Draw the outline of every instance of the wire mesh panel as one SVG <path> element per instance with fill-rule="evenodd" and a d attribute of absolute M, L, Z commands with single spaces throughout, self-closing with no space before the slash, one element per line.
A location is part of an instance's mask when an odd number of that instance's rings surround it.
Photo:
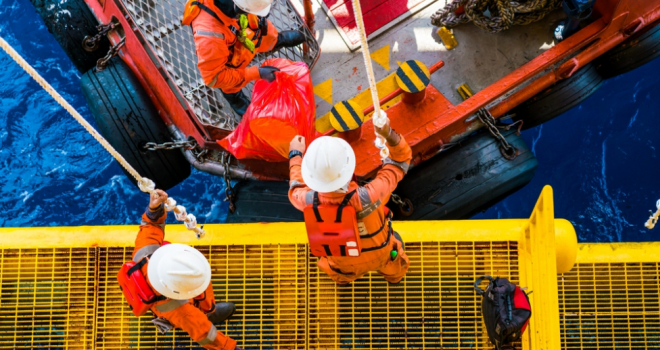
<path fill-rule="evenodd" d="M 660 349 L 660 267 L 658 263 L 590 263 L 588 264 L 578 264 L 568 273 L 559 276 L 559 299 L 562 341 L 562 348 L 567 349 Z"/>
<path fill-rule="evenodd" d="M 518 277 L 517 248 L 516 242 L 453 242 L 449 243 L 427 242 L 408 242 L 405 249 L 410 259 L 410 268 L 404 280 L 398 285 L 391 285 L 374 271 L 347 286 L 338 286 L 316 267 L 316 258 L 310 259 L 309 272 L 309 347 L 316 349 L 443 349 L 454 348 L 491 349 L 480 313 L 481 297 L 474 292 L 473 284 L 476 277 L 486 274 L 508 278 L 516 284 Z"/>
<path fill-rule="evenodd" d="M 58 348 L 77 349 L 93 349 L 95 301 L 94 297 L 95 277 L 95 248 L 69 248 L 67 249 L 2 249 L 0 257 L 0 349 L 54 349 Z"/>
<path fill-rule="evenodd" d="M 237 123 L 237 119 L 219 89 L 211 89 L 205 85 L 197 68 L 197 56 L 191 28 L 180 24 L 186 0 L 121 0 L 144 35 L 156 55 L 161 61 L 170 77 L 180 91 L 175 91 L 183 96 L 201 123 L 225 130 L 233 130 Z M 301 46 L 290 48 L 282 48 L 276 51 L 257 55 L 251 65 L 259 65 L 267 58 L 280 57 L 295 61 L 305 61 L 311 69 L 319 55 L 319 47 L 314 35 L 308 30 L 299 14 L 288 0 L 274 0 L 269 17 L 278 30 L 296 29 L 305 34 L 307 51 Z M 245 89 L 246 95 L 251 96 L 252 82 Z"/>

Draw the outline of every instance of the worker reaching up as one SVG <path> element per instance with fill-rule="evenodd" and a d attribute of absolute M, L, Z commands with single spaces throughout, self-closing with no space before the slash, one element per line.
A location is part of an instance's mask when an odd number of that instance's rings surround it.
<path fill-rule="evenodd" d="M 212 88 L 219 88 L 234 110 L 242 117 L 250 102 L 241 89 L 251 81 L 259 79 L 274 80 L 275 67 L 247 67 L 257 53 L 272 51 L 284 47 L 292 47 L 303 43 L 305 39 L 301 32 L 293 30 L 279 32 L 267 17 L 271 8 L 272 0 L 188 0 L 184 12 L 182 23 L 192 27 L 198 59 L 198 68 L 205 84 Z"/>
<path fill-rule="evenodd" d="M 392 230 L 390 212 L 385 206 L 398 183 L 406 173 L 412 156 L 412 151 L 405 139 L 391 129 L 388 122 L 383 128 L 376 128 L 377 132 L 386 138 L 390 154 L 373 180 L 365 186 L 360 186 L 352 180 L 356 162 L 354 151 L 346 141 L 335 137 L 321 137 L 313 141 L 305 154 L 305 144 L 303 136 L 296 136 L 290 143 L 290 182 L 289 199 L 296 208 L 304 212 L 310 246 L 313 254 L 319 256 L 318 267 L 329 275 L 337 284 L 347 284 L 359 278 L 369 271 L 377 270 L 391 284 L 399 283 L 408 270 L 409 260 L 404 250 L 404 245 L 400 236 Z M 333 247 L 335 241 L 352 225 L 358 230 L 354 238 Z M 337 227 L 310 232 L 319 223 L 343 226 L 336 231 L 331 231 Z M 327 241 L 313 244 L 319 238 L 324 236 Z M 323 210 L 329 213 L 330 219 L 323 219 Z M 351 206 L 355 210 L 345 211 L 346 206 Z"/>
<path fill-rule="evenodd" d="M 165 333 L 174 328 L 184 329 L 193 340 L 206 349 L 223 350 L 240 350 L 235 341 L 217 330 L 215 325 L 223 322 L 235 312 L 235 305 L 229 302 L 215 303 L 211 281 L 211 267 L 204 255 L 193 247 L 181 244 L 171 244 L 163 240 L 166 215 L 163 204 L 169 196 L 163 191 L 156 190 L 157 194 L 152 194 L 147 210 L 143 215 L 139 233 L 136 239 L 132 262 L 125 263 L 117 276 L 123 292 L 134 314 L 140 316 L 151 310 L 154 316 L 152 321 L 161 332 Z"/>

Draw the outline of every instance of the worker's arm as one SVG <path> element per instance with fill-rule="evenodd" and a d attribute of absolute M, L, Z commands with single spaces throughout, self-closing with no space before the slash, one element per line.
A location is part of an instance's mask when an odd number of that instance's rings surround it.
<path fill-rule="evenodd" d="M 148 247 L 158 248 L 162 245 L 164 238 L 164 231 L 166 216 L 163 203 L 167 200 L 168 194 L 161 190 L 156 190 L 156 195 L 151 195 L 149 206 L 143 215 L 139 233 L 138 234 L 135 243 L 135 248 L 133 254 L 133 258 L 135 258 L 137 252 L 144 248 L 143 252 L 147 250 L 152 250 Z"/>
<path fill-rule="evenodd" d="M 189 334 L 190 338 L 206 349 L 217 350 L 235 350 L 237 341 L 225 335 L 220 331 L 210 322 L 205 314 L 190 303 L 186 303 L 169 312 L 161 312 L 160 316 L 166 319 L 176 327 L 181 328 Z"/>
<path fill-rule="evenodd" d="M 381 135 L 386 138 L 388 150 L 390 154 L 388 158 L 383 161 L 383 166 L 378 172 L 375 178 L 367 185 L 359 189 L 360 198 L 363 204 L 381 202 L 381 204 L 385 204 L 391 194 L 407 172 L 412 156 L 412 150 L 403 137 L 390 128 L 389 122 L 381 129 L 376 127 L 376 131 Z"/>
<path fill-rule="evenodd" d="M 253 80 L 259 79 L 259 72 L 257 66 L 246 68 L 234 68 L 226 66 L 230 55 L 227 35 L 229 35 L 221 26 L 215 18 L 202 11 L 193 22 L 194 34 L 194 38 L 198 61 L 198 66 L 203 80 L 206 85 L 213 88 L 220 88 L 224 90 L 237 90 L 243 87 Z"/>
<path fill-rule="evenodd" d="M 290 179 L 289 183 L 290 187 L 289 192 L 289 198 L 294 207 L 302 211 L 307 205 L 306 196 L 310 190 L 303 181 L 301 170 L 302 156 L 294 156 L 289 160 L 290 175 Z M 304 154 L 305 146 L 305 138 L 301 136 L 297 136 L 290 142 L 290 151 L 297 151 Z"/>

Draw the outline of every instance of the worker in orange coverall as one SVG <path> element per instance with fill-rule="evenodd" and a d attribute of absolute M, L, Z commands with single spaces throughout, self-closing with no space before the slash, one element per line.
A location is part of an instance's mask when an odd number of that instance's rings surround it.
<path fill-rule="evenodd" d="M 282 47 L 294 47 L 306 41 L 304 35 L 295 29 L 279 32 L 267 17 L 270 11 L 272 0 L 188 0 L 185 9 L 182 24 L 192 26 L 198 59 L 198 67 L 205 85 L 214 88 L 219 88 L 234 110 L 241 116 L 245 113 L 250 101 L 241 90 L 251 81 L 261 78 L 272 82 L 275 78 L 274 72 L 279 69 L 268 66 L 257 66 L 247 67 L 256 54 L 280 49 Z"/>
<path fill-rule="evenodd" d="M 409 259 L 404 250 L 404 244 L 400 236 L 392 230 L 389 211 L 384 207 L 398 183 L 407 172 L 412 155 L 411 149 L 404 138 L 391 129 L 388 122 L 383 128 L 376 128 L 377 132 L 386 138 L 391 157 L 384 160 L 383 166 L 372 181 L 363 187 L 352 180 L 356 162 L 354 151 L 346 141 L 335 137 L 321 137 L 313 141 L 305 155 L 305 139 L 301 136 L 296 136 L 290 143 L 290 182 L 289 199 L 297 209 L 302 210 L 313 203 L 314 191 L 318 192 L 319 204 L 328 204 L 339 205 L 348 193 L 356 190 L 358 195 L 350 197 L 349 205 L 353 206 L 357 214 L 358 227 L 362 248 L 362 253 L 358 257 L 344 256 L 321 256 L 316 264 L 338 284 L 347 284 L 359 278 L 369 271 L 377 270 L 390 284 L 399 283 L 407 272 L 409 265 Z"/>
<path fill-rule="evenodd" d="M 163 334 L 173 328 L 184 329 L 192 339 L 206 349 L 223 350 L 243 350 L 236 345 L 236 341 L 226 336 L 216 328 L 215 324 L 221 324 L 235 312 L 235 305 L 229 302 L 215 303 L 211 280 L 211 269 L 209 263 L 202 253 L 188 245 L 164 243 L 164 230 L 166 215 L 163 204 L 169 196 L 163 191 L 157 190 L 157 195 L 151 195 L 148 209 L 143 215 L 133 254 L 133 261 L 139 262 L 143 259 L 148 259 L 146 264 L 142 266 L 141 270 L 155 294 L 167 297 L 153 304 L 151 310 L 156 317 L 152 321 Z"/>

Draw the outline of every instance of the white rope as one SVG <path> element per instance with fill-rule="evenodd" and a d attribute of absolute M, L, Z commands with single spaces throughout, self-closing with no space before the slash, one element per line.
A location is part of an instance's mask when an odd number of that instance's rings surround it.
<path fill-rule="evenodd" d="M 360 4 L 358 0 L 352 0 L 356 23 L 359 30 L 364 62 L 366 67 L 374 108 L 372 119 L 373 125 L 381 128 L 387 123 L 388 119 L 386 114 L 381 108 L 374 73 L 367 41 L 367 37 Z M 375 144 L 380 150 L 381 159 L 386 159 L 389 155 L 389 150 L 386 145 L 386 139 L 377 133 L 376 134 Z"/>
<path fill-rule="evenodd" d="M 137 180 L 139 189 L 150 194 L 155 194 L 155 185 L 152 180 L 142 177 L 103 137 L 80 114 L 30 65 L 0 36 L 0 47 L 45 90 L 87 130 L 117 161 L 123 168 Z M 187 228 L 194 231 L 199 239 L 205 235 L 204 229 L 196 227 L 196 220 L 193 214 L 186 214 L 184 206 L 175 206 L 176 202 L 172 199 L 174 206 L 166 207 L 167 211 L 174 211 L 177 220 L 183 221 Z"/>
<path fill-rule="evenodd" d="M 657 210 L 655 213 L 651 215 L 645 225 L 648 229 L 653 229 L 658 221 L 660 217 L 660 200 L 658 200 L 656 204 Z"/>

